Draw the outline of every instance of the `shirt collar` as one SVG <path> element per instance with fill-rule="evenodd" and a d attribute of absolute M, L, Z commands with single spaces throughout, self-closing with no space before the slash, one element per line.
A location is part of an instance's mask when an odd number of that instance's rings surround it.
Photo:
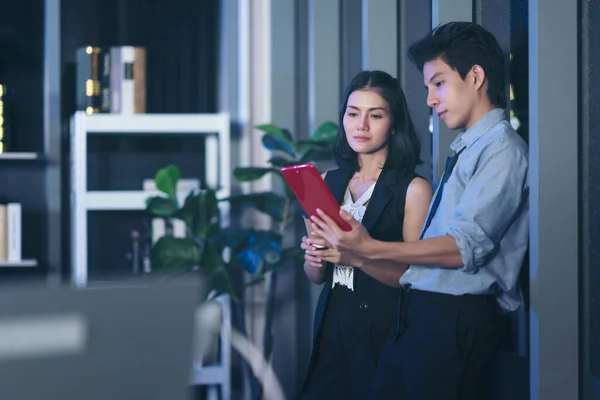
<path fill-rule="evenodd" d="M 487 113 L 472 126 L 467 130 L 462 133 L 454 140 L 450 146 L 455 153 L 477 141 L 480 137 L 488 131 L 495 125 L 505 119 L 504 110 L 499 108 L 495 108 Z"/>

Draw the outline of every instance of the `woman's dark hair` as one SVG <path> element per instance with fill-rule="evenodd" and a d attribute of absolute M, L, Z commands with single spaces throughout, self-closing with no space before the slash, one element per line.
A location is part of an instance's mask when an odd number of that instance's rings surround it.
<path fill-rule="evenodd" d="M 491 103 L 497 107 L 503 108 L 507 106 L 505 87 L 505 57 L 495 37 L 489 32 L 478 24 L 470 22 L 451 22 L 437 27 L 424 38 L 412 44 L 408 51 L 409 59 L 415 63 L 418 69 L 422 72 L 424 63 L 440 58 L 453 69 L 457 71 L 463 80 L 474 65 L 478 65 L 484 70 L 488 84 L 487 94 Z"/>
<path fill-rule="evenodd" d="M 358 172 L 359 168 L 358 155 L 349 145 L 344 128 L 343 122 L 349 96 L 357 90 L 371 90 L 379 94 L 387 103 L 391 119 L 390 134 L 388 140 L 388 155 L 384 167 L 392 167 L 399 173 L 406 171 L 413 172 L 417 165 L 421 165 L 420 152 L 420 141 L 410 116 L 404 94 L 397 79 L 382 71 L 363 71 L 353 78 L 345 91 L 339 114 L 339 125 L 337 138 L 334 148 L 336 162 L 341 167 L 348 167 Z"/>

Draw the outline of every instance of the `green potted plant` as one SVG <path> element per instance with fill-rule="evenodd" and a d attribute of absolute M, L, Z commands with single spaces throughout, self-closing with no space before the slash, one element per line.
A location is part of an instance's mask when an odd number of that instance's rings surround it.
<path fill-rule="evenodd" d="M 179 219 L 185 222 L 187 234 L 185 238 L 177 238 L 170 236 L 161 237 L 152 247 L 151 260 L 153 269 L 176 271 L 200 270 L 211 279 L 214 294 L 227 293 L 238 303 L 238 325 L 244 335 L 243 292 L 248 285 L 235 285 L 233 277 L 244 271 L 255 278 L 250 282 L 257 282 L 268 276 L 267 299 L 263 345 L 263 355 L 266 361 L 270 359 L 273 338 L 271 328 L 275 298 L 278 268 L 287 265 L 293 265 L 292 260 L 301 260 L 303 255 L 297 243 L 286 247 L 283 238 L 289 233 L 294 221 L 299 219 L 301 211 L 288 185 L 283 181 L 283 193 L 268 192 L 241 194 L 221 199 L 216 197 L 216 187 L 189 193 L 182 205 L 177 201 L 177 186 L 180 176 L 179 168 L 172 164 L 159 170 L 155 177 L 156 186 L 162 195 L 147 198 L 147 211 L 156 218 Z M 239 182 L 249 182 L 258 180 L 270 175 L 281 178 L 280 167 L 309 162 L 331 162 L 333 158 L 333 144 L 337 135 L 338 126 L 330 121 L 320 126 L 309 140 L 295 141 L 288 130 L 271 124 L 260 125 L 255 127 L 263 132 L 262 144 L 271 153 L 266 167 L 239 167 L 234 170 L 234 179 Z M 221 226 L 219 207 L 219 202 L 228 202 L 232 211 L 238 216 L 252 209 L 270 217 L 271 223 L 269 229 L 257 229 L 251 226 Z M 260 398 L 262 389 L 254 378 L 252 384 L 253 398 Z"/>

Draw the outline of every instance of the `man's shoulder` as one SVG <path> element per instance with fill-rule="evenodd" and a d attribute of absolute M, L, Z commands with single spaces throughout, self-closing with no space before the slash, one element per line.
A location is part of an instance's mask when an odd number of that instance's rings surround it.
<path fill-rule="evenodd" d="M 491 128 L 481 139 L 478 146 L 482 152 L 491 153 L 509 150 L 523 156 L 528 157 L 528 145 L 525 141 L 515 130 L 508 121 L 503 120 Z"/>

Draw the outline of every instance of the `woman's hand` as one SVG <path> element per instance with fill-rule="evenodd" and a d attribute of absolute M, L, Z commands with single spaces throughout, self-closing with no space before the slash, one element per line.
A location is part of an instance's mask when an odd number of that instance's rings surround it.
<path fill-rule="evenodd" d="M 312 253 L 318 249 L 311 242 L 312 240 L 306 236 L 302 236 L 302 242 L 300 247 L 305 251 L 305 260 L 308 264 L 310 266 L 314 268 L 321 268 L 323 265 L 321 259 L 314 255 Z M 322 240 L 316 239 L 317 242 L 323 241 Z M 319 245 L 320 243 L 314 243 Z"/>

